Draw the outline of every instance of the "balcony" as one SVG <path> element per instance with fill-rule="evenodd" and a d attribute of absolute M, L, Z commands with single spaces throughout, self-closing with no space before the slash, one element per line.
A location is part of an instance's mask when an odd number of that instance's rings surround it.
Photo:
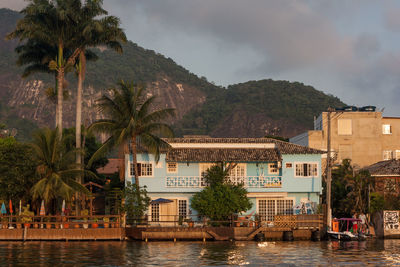
<path fill-rule="evenodd" d="M 282 188 L 282 176 L 242 176 L 240 177 L 230 177 L 229 179 L 231 183 L 236 185 L 239 184 L 244 184 L 245 188 Z M 166 187 L 171 188 L 201 188 L 207 185 L 205 181 L 204 177 L 198 176 L 166 176 Z"/>

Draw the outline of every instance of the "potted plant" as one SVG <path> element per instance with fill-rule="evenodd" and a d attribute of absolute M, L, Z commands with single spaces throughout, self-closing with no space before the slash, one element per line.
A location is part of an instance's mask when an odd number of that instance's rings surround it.
<path fill-rule="evenodd" d="M 87 223 L 88 219 L 89 218 L 85 217 L 83 219 L 84 223 L 83 224 L 83 228 L 86 229 L 89 227 L 89 224 Z M 81 213 L 82 216 L 88 216 L 89 212 L 87 209 L 84 209 Z"/>
<path fill-rule="evenodd" d="M 186 218 L 188 219 L 183 220 L 189 224 L 187 225 L 191 228 L 194 227 L 194 223 L 191 218 Z"/>
<path fill-rule="evenodd" d="M 16 227 L 17 229 L 21 229 L 22 227 L 21 221 L 21 217 L 17 216 L 19 217 L 16 217 Z"/>
<path fill-rule="evenodd" d="M 109 228 L 109 224 L 110 226 L 109 222 L 109 218 L 108 217 L 104 217 L 103 220 L 104 229 L 105 228 Z"/>
<path fill-rule="evenodd" d="M 98 219 L 96 218 L 94 218 L 92 225 L 91 223 L 91 228 L 98 228 Z"/>
<path fill-rule="evenodd" d="M 51 227 L 50 218 L 46 217 L 43 219 L 44 224 L 46 229 L 51 229 Z"/>
<path fill-rule="evenodd" d="M 8 227 L 8 219 L 9 218 L 5 217 L 2 216 L 1 220 L 2 224 L 2 228 L 5 229 L 9 228 Z"/>

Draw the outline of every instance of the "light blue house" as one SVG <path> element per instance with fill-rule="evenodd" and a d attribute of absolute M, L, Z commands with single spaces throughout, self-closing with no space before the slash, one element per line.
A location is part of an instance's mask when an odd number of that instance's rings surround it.
<path fill-rule="evenodd" d="M 150 197 L 154 200 L 161 198 L 167 199 L 169 203 L 153 203 L 149 209 L 148 215 L 151 221 L 170 220 L 176 215 L 184 217 L 190 214 L 195 215 L 196 211 L 190 208 L 190 201 L 193 194 L 202 190 L 205 186 L 204 175 L 207 169 L 217 162 L 232 163 L 236 165 L 230 172 L 230 180 L 234 183 L 243 183 L 253 204 L 253 209 L 243 213 L 250 214 L 258 213 L 262 219 L 268 221 L 273 220 L 273 216 L 279 214 L 292 214 L 294 206 L 306 203 L 318 204 L 322 192 L 321 181 L 321 159 L 322 151 L 290 143 L 268 138 L 214 138 L 198 136 L 182 138 L 164 139 L 170 144 L 171 148 L 161 154 L 159 162 L 155 163 L 154 156 L 144 153 L 138 154 L 139 180 L 141 186 L 146 186 Z M 132 163 L 132 155 L 126 155 L 126 181 L 134 182 L 134 169 Z"/>

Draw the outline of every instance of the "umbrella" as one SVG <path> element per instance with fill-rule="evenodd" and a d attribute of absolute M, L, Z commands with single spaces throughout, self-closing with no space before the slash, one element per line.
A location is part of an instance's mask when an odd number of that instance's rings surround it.
<path fill-rule="evenodd" d="M 44 201 L 43 199 L 41 203 L 40 214 L 38 215 L 42 216 L 45 216 L 45 210 Z"/>
<path fill-rule="evenodd" d="M 151 204 L 156 204 L 169 203 L 173 202 L 173 200 L 162 198 L 157 198 L 159 199 L 153 200 L 152 199 Z"/>
<path fill-rule="evenodd" d="M 22 203 L 21 199 L 19 202 L 19 215 L 21 215 Z"/>
<path fill-rule="evenodd" d="M 13 212 L 12 200 L 10 198 L 9 203 L 9 211 L 11 215 Z"/>
<path fill-rule="evenodd" d="M 4 203 L 3 201 L 1 208 L 0 213 L 3 215 L 7 213 L 6 208 Z"/>
<path fill-rule="evenodd" d="M 62 216 L 66 215 L 65 214 L 65 200 L 63 200 L 62 205 Z"/>

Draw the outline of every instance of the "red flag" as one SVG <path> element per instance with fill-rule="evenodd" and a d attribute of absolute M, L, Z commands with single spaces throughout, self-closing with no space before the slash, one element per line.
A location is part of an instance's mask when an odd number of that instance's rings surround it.
<path fill-rule="evenodd" d="M 11 215 L 13 213 L 12 202 L 10 198 L 9 203 L 9 211 Z"/>

